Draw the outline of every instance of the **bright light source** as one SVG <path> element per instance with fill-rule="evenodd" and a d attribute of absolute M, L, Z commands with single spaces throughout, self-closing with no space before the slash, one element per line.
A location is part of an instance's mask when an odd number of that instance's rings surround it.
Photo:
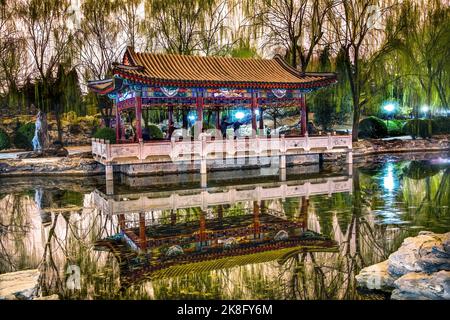
<path fill-rule="evenodd" d="M 423 105 L 421 108 L 421 111 L 425 113 L 429 111 L 429 107 L 427 105 Z"/>
<path fill-rule="evenodd" d="M 394 111 L 395 109 L 395 105 L 391 103 L 384 105 L 383 108 L 385 111 L 389 113 Z"/>
<path fill-rule="evenodd" d="M 396 187 L 396 182 L 394 178 L 393 169 L 393 165 L 392 163 L 388 163 L 386 167 L 384 168 L 383 173 L 384 173 L 383 180 L 383 185 L 384 189 L 390 192 L 392 192 Z"/>
<path fill-rule="evenodd" d="M 196 118 L 197 117 L 193 114 L 192 114 L 188 116 L 188 119 L 192 121 L 194 121 Z"/>
<path fill-rule="evenodd" d="M 256 109 L 255 111 L 255 115 L 259 115 L 260 113 L 259 109 Z"/>
<path fill-rule="evenodd" d="M 245 116 L 245 114 L 243 112 L 239 111 L 235 113 L 235 118 L 239 120 L 244 118 Z"/>

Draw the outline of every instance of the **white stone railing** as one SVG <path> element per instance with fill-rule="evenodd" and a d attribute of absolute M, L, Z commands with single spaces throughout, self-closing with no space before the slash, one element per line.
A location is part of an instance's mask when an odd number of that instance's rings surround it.
<path fill-rule="evenodd" d="M 338 177 L 328 178 L 321 182 L 309 181 L 301 183 L 280 183 L 276 186 L 268 186 L 262 185 L 252 186 L 248 186 L 244 189 L 228 188 L 222 191 L 215 190 L 211 192 L 205 189 L 167 192 L 160 192 L 129 194 L 120 197 L 128 200 L 116 200 L 114 196 L 108 197 L 95 190 L 93 199 L 95 206 L 111 214 L 131 213 L 173 209 L 174 210 L 179 209 L 196 207 L 205 208 L 212 206 L 230 204 L 234 204 L 238 202 L 283 199 L 297 197 L 319 195 L 331 195 L 335 193 L 348 192 L 352 192 L 352 177 Z"/>
<path fill-rule="evenodd" d="M 100 139 L 92 139 L 92 153 L 95 159 L 103 164 L 110 163 L 118 164 L 135 163 L 146 163 L 166 161 L 180 161 L 204 159 L 214 159 L 226 157 L 239 157 L 262 156 L 282 154 L 286 155 L 307 154 L 329 152 L 346 152 L 352 149 L 352 141 L 350 135 L 336 135 L 316 136 L 294 137 L 287 137 L 283 136 L 270 138 L 266 137 L 244 138 L 216 140 L 212 140 L 208 137 L 203 137 L 203 140 L 187 141 L 161 141 L 120 144 L 111 144 L 107 141 Z"/>

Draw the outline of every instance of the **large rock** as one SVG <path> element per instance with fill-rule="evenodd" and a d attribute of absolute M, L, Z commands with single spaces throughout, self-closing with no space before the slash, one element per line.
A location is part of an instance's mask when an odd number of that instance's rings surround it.
<path fill-rule="evenodd" d="M 388 260 L 372 266 L 362 269 L 360 273 L 356 277 L 358 286 L 373 290 L 379 290 L 388 291 L 395 287 L 391 299 L 450 299 L 450 232 L 443 234 L 436 234 L 427 231 L 423 231 L 416 237 L 406 238 L 398 250 L 390 255 Z"/>
<path fill-rule="evenodd" d="M 15 298 L 23 300 L 32 299 L 36 293 L 38 284 L 38 280 L 40 273 L 36 268 L 31 270 L 27 270 L 2 274 L 0 276 L 0 299 L 10 299 L 14 296 Z"/>
<path fill-rule="evenodd" d="M 370 290 L 374 290 L 391 291 L 394 287 L 394 283 L 395 279 L 388 272 L 388 260 L 379 263 L 362 269 L 360 273 L 356 277 L 357 282 L 359 287 L 366 288 Z"/>
<path fill-rule="evenodd" d="M 411 272 L 424 272 L 429 273 L 441 270 L 450 270 L 450 264 L 448 248 L 448 243 L 450 240 L 450 232 L 443 234 L 436 234 L 429 232 L 422 232 L 416 237 L 409 237 L 404 240 L 400 248 L 389 256 L 388 263 L 388 272 L 396 278 Z"/>
<path fill-rule="evenodd" d="M 413 272 L 405 275 L 396 280 L 394 284 L 396 288 L 392 293 L 391 299 L 400 300 L 450 300 L 450 271 L 440 271 L 432 274 L 429 274 L 421 272 Z"/>

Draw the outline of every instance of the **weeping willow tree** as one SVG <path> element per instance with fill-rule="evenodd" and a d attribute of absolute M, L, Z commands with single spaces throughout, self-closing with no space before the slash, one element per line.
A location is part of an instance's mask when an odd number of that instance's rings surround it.
<path fill-rule="evenodd" d="M 389 4 L 384 3 L 382 7 L 377 7 L 377 13 L 375 16 L 373 9 L 377 2 L 373 0 L 350 0 L 341 2 L 333 8 L 330 21 L 334 38 L 338 46 L 338 50 L 342 52 L 345 64 L 345 71 L 348 78 L 352 100 L 353 114 L 353 118 L 352 137 L 353 141 L 357 141 L 358 135 L 359 123 L 362 111 L 370 99 L 371 80 L 374 74 L 373 70 L 377 65 L 381 58 L 393 51 L 393 44 L 397 40 L 397 36 L 404 26 L 404 24 L 392 25 L 388 22 L 393 10 Z M 385 32 L 389 28 L 392 32 Z"/>
<path fill-rule="evenodd" d="M 20 34 L 15 22 L 16 15 L 14 9 L 14 1 L 1 0 L 0 3 L 0 86 L 0 102 L 2 110 L 9 110 L 19 112 L 17 113 L 25 112 L 25 106 L 22 95 L 20 93 L 20 85 L 23 79 L 23 75 L 27 70 L 24 68 L 26 55 L 26 42 L 24 37 Z"/>
<path fill-rule="evenodd" d="M 143 17 L 144 5 L 144 0 L 117 0 L 117 15 L 122 29 L 126 38 L 127 45 L 135 48 L 139 42 L 140 31 Z"/>
<path fill-rule="evenodd" d="M 404 26 L 398 36 L 398 41 L 395 47 L 398 54 L 397 62 L 402 68 L 401 73 L 408 81 L 410 86 L 420 88 L 418 97 L 413 105 L 413 112 L 418 118 L 420 105 L 425 105 L 434 110 L 439 105 L 448 108 L 448 95 L 450 91 L 448 84 L 449 76 L 448 73 L 450 62 L 450 31 L 448 27 L 450 23 L 450 7 L 438 0 L 428 1 L 425 11 L 421 4 L 410 1 L 405 1 L 400 8 L 398 13 L 397 24 L 401 24 Z M 432 135 L 431 121 L 429 121 L 428 130 L 429 135 Z"/>
<path fill-rule="evenodd" d="M 157 0 L 146 0 L 146 12 L 147 16 L 144 25 L 146 36 L 159 50 L 168 53 L 189 55 L 201 52 L 207 55 L 216 54 L 220 53 L 223 49 L 229 47 L 226 36 L 227 25 L 228 19 L 233 8 L 227 0 L 195 0 L 191 1 Z"/>
<path fill-rule="evenodd" d="M 134 20 L 129 22 L 126 18 L 127 12 L 126 10 L 124 14 L 124 5 L 121 1 L 99 0 L 87 0 L 82 3 L 81 8 L 81 12 L 83 16 L 80 26 L 76 43 L 76 47 L 79 55 L 80 67 L 85 81 L 96 79 L 103 79 L 111 76 L 111 69 L 112 63 L 119 61 L 122 54 L 126 47 L 127 41 L 127 37 L 123 33 L 123 28 L 125 23 L 130 23 L 129 28 L 134 28 Z M 106 126 L 109 126 L 110 120 L 112 116 L 112 110 L 113 104 L 111 99 L 104 95 L 91 95 L 89 97 L 98 108 Z M 119 20 L 117 16 L 121 13 L 125 16 L 124 20 Z M 129 35 L 128 41 L 134 42 L 134 32 L 133 35 Z M 131 11 L 133 7 L 127 7 Z M 128 28 L 124 29 L 131 32 Z"/>
<path fill-rule="evenodd" d="M 338 83 L 334 86 L 322 89 L 312 94 L 312 98 L 310 103 L 311 109 L 314 113 L 314 121 L 318 124 L 326 131 L 331 130 L 334 125 L 339 124 L 343 124 L 347 121 L 350 109 L 351 109 L 351 98 L 349 94 L 349 84 L 347 75 L 343 69 L 344 67 L 342 51 L 334 60 L 334 66 L 333 64 L 330 47 L 326 46 L 321 52 L 317 62 L 313 61 L 312 66 L 313 64 L 318 71 L 333 71 L 337 72 L 339 79 Z"/>
<path fill-rule="evenodd" d="M 56 89 L 58 85 L 58 70 L 62 65 L 71 63 L 71 46 L 73 42 L 73 34 L 68 28 L 66 23 L 70 16 L 69 7 L 69 1 L 47 0 L 23 0 L 17 3 L 17 10 L 20 21 L 27 34 L 27 47 L 32 59 L 32 66 L 35 82 L 40 84 L 36 86 L 36 94 L 35 105 L 44 112 L 53 112 L 56 118 L 58 130 L 58 135 L 60 142 L 62 139 L 61 112 L 61 91 Z"/>
<path fill-rule="evenodd" d="M 306 71 L 310 62 L 316 53 L 316 50 L 325 33 L 325 26 L 327 22 L 329 12 L 336 2 L 335 0 L 301 0 L 297 1 L 289 0 L 264 0 L 260 1 L 247 1 L 253 10 L 247 10 L 253 27 L 257 30 L 264 47 L 280 47 L 284 48 L 286 61 L 292 66 L 299 69 L 304 72 Z"/>

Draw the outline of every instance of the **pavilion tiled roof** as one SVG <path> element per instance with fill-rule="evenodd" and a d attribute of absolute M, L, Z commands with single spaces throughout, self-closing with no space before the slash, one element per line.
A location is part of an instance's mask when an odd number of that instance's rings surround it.
<path fill-rule="evenodd" d="M 166 54 L 141 53 L 135 52 L 132 48 L 128 48 L 124 55 L 122 63 L 114 66 L 113 73 L 117 76 L 136 82 L 165 86 L 186 86 L 209 87 L 242 87 L 265 88 L 315 88 L 329 85 L 336 82 L 336 73 L 302 73 L 286 64 L 281 57 L 277 55 L 272 59 L 235 58 L 208 56 L 209 57 Z"/>

